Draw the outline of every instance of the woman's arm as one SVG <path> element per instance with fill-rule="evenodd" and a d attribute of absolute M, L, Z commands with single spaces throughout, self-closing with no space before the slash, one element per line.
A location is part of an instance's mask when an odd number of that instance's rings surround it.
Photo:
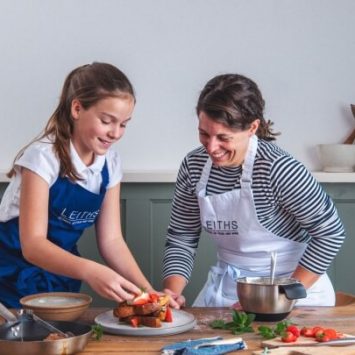
<path fill-rule="evenodd" d="M 154 289 L 145 277 L 140 269 L 126 243 L 122 235 L 120 213 L 120 184 L 117 185 L 108 189 L 105 196 L 96 225 L 96 232 L 99 251 L 106 262 L 110 267 L 125 278 L 140 288 L 144 288 L 148 292 Z"/>
<path fill-rule="evenodd" d="M 291 277 L 301 282 L 306 289 L 310 287 L 318 280 L 321 275 L 313 273 L 314 272 L 309 271 L 301 266 L 298 266 L 294 272 Z"/>
<path fill-rule="evenodd" d="M 30 170 L 22 167 L 22 179 L 20 199 L 20 213 L 19 222 L 21 247 L 24 258 L 33 264 L 50 272 L 85 281 L 98 293 L 103 297 L 121 302 L 122 300 L 132 298 L 132 293 L 139 291 L 137 287 L 126 280 L 109 268 L 93 261 L 73 255 L 47 239 L 48 217 L 49 188 L 47 182 L 38 175 Z"/>
<path fill-rule="evenodd" d="M 163 262 L 163 283 L 164 291 L 170 293 L 174 298 L 176 302 L 176 306 L 180 306 L 185 303 L 185 299 L 181 295 L 190 277 L 193 267 L 195 254 L 198 246 L 199 238 L 201 232 L 200 213 L 197 198 L 194 191 L 193 184 L 190 177 L 188 160 L 186 157 L 180 167 L 176 183 L 171 215 L 166 240 Z M 194 171 L 199 169 L 202 170 L 202 167 L 194 167 Z"/>
<path fill-rule="evenodd" d="M 272 169 L 270 176 L 274 192 L 278 201 L 284 210 L 296 220 L 305 232 L 303 238 L 307 238 L 308 244 L 306 249 L 293 276 L 301 281 L 306 287 L 310 287 L 327 269 L 339 250 L 345 238 L 345 232 L 335 207 L 332 201 L 319 184 L 303 165 L 292 158 L 286 156 L 276 162 Z"/>

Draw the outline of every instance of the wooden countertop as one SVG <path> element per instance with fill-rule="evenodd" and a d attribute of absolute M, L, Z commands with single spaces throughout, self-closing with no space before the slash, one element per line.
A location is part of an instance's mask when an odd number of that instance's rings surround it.
<path fill-rule="evenodd" d="M 143 337 L 121 336 L 105 334 L 99 341 L 94 340 L 90 340 L 85 349 L 80 355 L 112 354 L 141 354 L 152 355 L 161 353 L 160 349 L 165 345 L 189 339 L 195 339 L 219 335 L 225 338 L 234 337 L 229 331 L 211 329 L 208 324 L 215 319 L 221 319 L 228 320 L 231 316 L 231 310 L 226 308 L 187 308 L 184 310 L 191 313 L 197 318 L 197 324 L 194 329 L 185 333 L 175 335 Z M 355 304 L 354 299 L 346 296 L 340 300 L 342 305 L 334 307 L 299 307 L 294 309 L 289 317 L 300 326 L 313 326 L 318 325 L 335 328 L 341 332 L 355 335 Z M 248 345 L 248 350 L 229 353 L 232 354 L 252 354 L 256 350 L 262 350 L 261 344 L 262 338 L 255 333 L 246 333 L 241 335 Z M 92 323 L 96 315 L 106 311 L 106 308 L 90 308 L 78 321 L 88 323 Z M 324 347 L 316 347 L 319 354 L 327 354 Z M 337 347 L 338 354 L 343 354 L 341 348 Z M 272 326 L 276 323 L 269 322 L 264 324 Z M 252 324 L 256 327 L 262 323 L 256 322 Z M 355 349 L 348 354 L 355 354 Z"/>

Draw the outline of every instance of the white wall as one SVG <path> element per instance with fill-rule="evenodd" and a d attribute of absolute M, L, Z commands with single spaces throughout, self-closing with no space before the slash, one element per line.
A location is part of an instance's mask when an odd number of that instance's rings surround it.
<path fill-rule="evenodd" d="M 0 5 L 0 170 L 8 169 L 16 152 L 42 129 L 56 105 L 64 78 L 74 67 L 94 61 L 111 62 L 123 70 L 135 85 L 138 101 L 133 119 L 129 124 L 125 137 L 117 145 L 127 170 L 177 170 L 183 156 L 198 144 L 197 121 L 194 111 L 198 94 L 208 79 L 219 73 L 236 72 L 249 76 L 259 84 L 266 100 L 266 117 L 275 122 L 275 129 L 283 133 L 277 142 L 313 170 L 319 167 L 315 144 L 341 142 L 355 125 L 348 105 L 355 102 L 355 1 L 351 0 L 101 0 L 1 0 Z"/>

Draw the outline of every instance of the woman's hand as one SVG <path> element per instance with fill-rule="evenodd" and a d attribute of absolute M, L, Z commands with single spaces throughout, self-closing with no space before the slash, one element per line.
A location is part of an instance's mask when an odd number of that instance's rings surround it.
<path fill-rule="evenodd" d="M 236 309 L 234 310 L 242 311 L 242 307 L 240 303 L 239 302 L 238 300 L 237 302 L 232 305 L 231 308 Z"/>
<path fill-rule="evenodd" d="M 105 298 L 113 300 L 117 302 L 121 302 L 127 300 L 133 299 L 137 295 L 141 293 L 141 289 L 108 267 L 97 263 L 93 263 L 86 271 L 86 276 L 83 280 L 97 293 L 101 296 Z"/>
<path fill-rule="evenodd" d="M 164 293 L 169 295 L 170 297 L 170 305 L 172 308 L 179 309 L 184 306 L 185 306 L 186 301 L 184 296 L 180 294 L 175 293 L 169 289 L 165 288 L 163 291 Z"/>

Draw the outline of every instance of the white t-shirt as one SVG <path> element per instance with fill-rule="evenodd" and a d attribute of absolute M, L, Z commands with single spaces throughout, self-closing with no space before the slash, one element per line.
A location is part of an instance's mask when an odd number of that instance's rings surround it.
<path fill-rule="evenodd" d="M 15 165 L 16 175 L 13 176 L 3 196 L 0 207 L 0 221 L 4 222 L 19 216 L 19 203 L 22 174 L 20 168 L 24 167 L 34 172 L 43 178 L 48 184 L 50 188 L 58 178 L 59 174 L 60 163 L 54 153 L 53 144 L 48 140 L 41 140 L 33 143 L 26 149 L 21 157 L 17 160 Z M 106 158 L 109 176 L 109 182 L 107 188 L 110 188 L 118 184 L 122 179 L 122 169 L 120 157 L 117 152 L 110 150 L 104 156 L 96 156 L 95 161 L 90 166 L 86 166 L 81 160 L 73 145 L 70 143 L 70 153 L 72 161 L 76 170 L 84 180 L 75 182 L 87 190 L 98 194 L 102 180 L 101 173 Z"/>

